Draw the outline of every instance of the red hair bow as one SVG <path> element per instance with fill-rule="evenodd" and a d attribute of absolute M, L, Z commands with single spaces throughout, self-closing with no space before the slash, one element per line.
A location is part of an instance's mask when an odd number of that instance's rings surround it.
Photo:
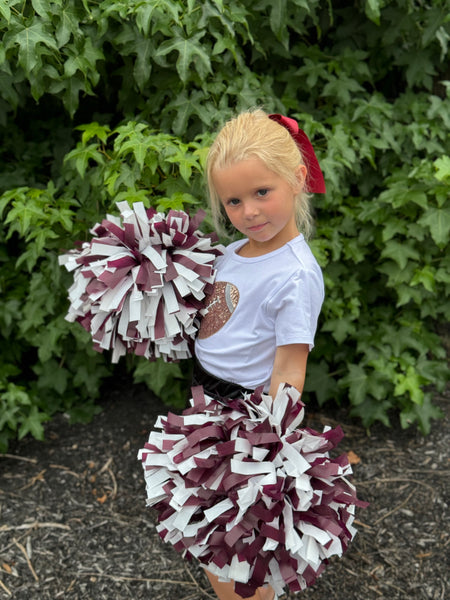
<path fill-rule="evenodd" d="M 298 124 L 294 119 L 278 114 L 269 114 L 269 118 L 278 123 L 287 129 L 298 146 L 301 152 L 308 170 L 308 174 L 307 179 L 309 191 L 313 193 L 325 193 L 326 189 L 323 175 L 312 145 L 304 131 L 299 128 Z"/>

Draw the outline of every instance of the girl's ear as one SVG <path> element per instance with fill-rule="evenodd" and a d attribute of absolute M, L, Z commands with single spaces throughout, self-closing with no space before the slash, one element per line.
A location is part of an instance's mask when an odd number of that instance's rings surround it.
<path fill-rule="evenodd" d="M 296 181 L 297 179 L 297 184 L 295 187 L 295 194 L 301 193 L 304 189 L 307 175 L 307 169 L 305 165 L 301 164 L 299 164 L 295 171 Z"/>

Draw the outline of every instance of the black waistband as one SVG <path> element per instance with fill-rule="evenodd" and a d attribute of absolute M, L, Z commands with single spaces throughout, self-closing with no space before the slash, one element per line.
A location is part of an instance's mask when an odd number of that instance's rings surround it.
<path fill-rule="evenodd" d="M 202 386 L 206 394 L 212 397 L 221 398 L 228 398 L 233 399 L 238 397 L 242 397 L 246 393 L 252 393 L 254 390 L 249 390 L 237 384 L 218 378 L 204 369 L 196 358 L 194 365 L 192 381 L 193 386 Z"/>

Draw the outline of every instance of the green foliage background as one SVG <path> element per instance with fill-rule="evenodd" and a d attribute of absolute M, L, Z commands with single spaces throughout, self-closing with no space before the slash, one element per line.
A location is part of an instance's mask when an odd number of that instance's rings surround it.
<path fill-rule="evenodd" d="M 449 70 L 450 0 L 154 0 L 31 0 L 0 0 L 0 448 L 5 449 L 12 436 L 43 435 L 42 423 L 57 411 L 67 411 L 73 419 L 89 418 L 96 410 L 94 401 L 105 378 L 125 370 L 157 392 L 169 404 L 182 404 L 190 364 L 147 363 L 130 356 L 113 370 L 108 357 L 92 352 L 87 333 L 64 320 L 70 276 L 57 266 L 57 256 L 79 239 L 88 239 L 88 229 L 120 200 L 140 200 L 166 211 L 169 207 L 191 209 L 206 205 L 202 175 L 205 152 L 215 130 L 235 112 L 257 106 L 296 117 L 313 141 L 327 180 L 327 195 L 315 198 L 318 231 L 311 245 L 325 273 L 327 296 L 316 347 L 310 359 L 306 390 L 321 402 L 349 400 L 353 411 L 366 426 L 398 414 L 404 428 L 415 422 L 424 433 L 439 412 L 430 401 L 429 385 L 442 387 L 447 377 L 446 356 L 435 326 L 448 320 L 449 260 L 446 251 L 450 227 Z"/>

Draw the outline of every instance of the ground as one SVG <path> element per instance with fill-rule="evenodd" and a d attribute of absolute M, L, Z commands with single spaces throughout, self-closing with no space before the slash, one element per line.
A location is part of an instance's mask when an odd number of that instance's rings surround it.
<path fill-rule="evenodd" d="M 0 599 L 33 600 L 200 600 L 215 597 L 204 574 L 196 563 L 187 563 L 159 539 L 155 529 L 155 513 L 146 507 L 142 467 L 136 459 L 137 451 L 144 443 L 157 415 L 167 412 L 167 408 L 144 388 L 124 382 L 107 394 L 102 404 L 102 412 L 88 425 L 70 425 L 63 415 L 46 425 L 46 442 L 25 439 L 13 445 L 9 453 L 0 457 Z M 450 540 L 449 515 L 450 481 L 450 394 L 436 395 L 435 401 L 445 413 L 445 419 L 435 423 L 430 436 L 424 437 L 414 429 L 404 431 L 394 425 L 391 430 L 377 424 L 368 433 L 342 409 L 309 410 L 308 425 L 320 430 L 326 424 L 342 423 L 346 436 L 340 447 L 354 459 L 354 480 L 361 498 L 370 502 L 370 507 L 357 513 L 358 533 L 344 558 L 333 560 L 313 587 L 297 596 L 286 594 L 283 599 L 301 598 L 319 600 L 450 600 L 449 572 Z"/>

